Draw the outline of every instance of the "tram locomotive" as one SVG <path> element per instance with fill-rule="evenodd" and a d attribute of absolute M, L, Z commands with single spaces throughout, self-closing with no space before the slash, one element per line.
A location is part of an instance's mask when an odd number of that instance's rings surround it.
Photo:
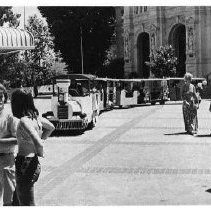
<path fill-rule="evenodd" d="M 57 93 L 52 96 L 51 101 L 51 111 L 43 114 L 48 120 L 54 124 L 56 130 L 84 130 L 89 127 L 95 127 L 98 117 L 100 111 L 99 108 L 100 95 L 96 88 L 92 86 L 95 77 L 92 75 L 80 75 L 74 74 L 72 75 L 63 75 L 56 78 Z"/>

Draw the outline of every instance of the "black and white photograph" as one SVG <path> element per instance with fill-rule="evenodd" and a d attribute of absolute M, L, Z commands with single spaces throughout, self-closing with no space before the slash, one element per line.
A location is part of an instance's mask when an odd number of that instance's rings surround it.
<path fill-rule="evenodd" d="M 100 4 L 96 1 L 90 5 L 86 2 L 78 4 L 64 3 L 29 5 L 23 1 L 17 4 L 0 5 L 0 206 L 85 206 L 113 207 L 132 206 L 144 207 L 149 206 L 211 206 L 211 5 L 199 1 L 194 5 L 185 5 L 184 1 L 177 5 L 171 5 L 156 1 L 153 5 L 144 1 L 108 4 Z"/>

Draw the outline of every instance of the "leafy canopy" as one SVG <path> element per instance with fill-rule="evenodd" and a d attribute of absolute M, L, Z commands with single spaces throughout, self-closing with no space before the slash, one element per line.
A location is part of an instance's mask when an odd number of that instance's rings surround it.
<path fill-rule="evenodd" d="M 53 68 L 56 60 L 59 56 L 59 54 L 56 54 L 54 50 L 54 41 L 53 43 L 54 38 L 51 34 L 48 27 L 41 18 L 39 18 L 35 15 L 30 17 L 29 16 L 28 23 L 26 29 L 33 34 L 35 42 L 35 49 L 33 50 L 27 51 L 22 54 L 22 60 L 28 68 L 26 68 L 25 73 L 26 79 L 24 80 L 29 80 L 29 84 L 34 86 L 43 85 L 51 82 L 51 78 L 57 74 L 56 69 Z"/>
<path fill-rule="evenodd" d="M 0 26 L 2 26 L 5 24 L 3 23 L 8 23 L 10 27 L 15 27 L 15 28 L 19 26 L 20 21 L 17 19 L 19 19 L 21 15 L 19 14 L 14 14 L 12 10 L 12 7 L 10 6 L 6 6 L 8 7 L 0 7 Z"/>
<path fill-rule="evenodd" d="M 22 51 L 19 53 L 13 54 L 6 57 L 0 57 L 2 59 L 1 70 L 2 70 L 1 75 L 2 79 L 9 81 L 11 87 L 29 86 L 33 86 L 35 87 L 51 83 L 52 77 L 58 74 L 64 73 L 66 65 L 60 61 L 56 61 L 60 59 L 60 53 L 55 53 L 54 48 L 53 37 L 50 33 L 48 27 L 41 18 L 39 18 L 36 15 L 29 17 L 28 22 L 26 26 L 26 30 L 27 30 L 33 34 L 35 42 L 35 49 L 33 50 Z"/>
<path fill-rule="evenodd" d="M 83 59 L 84 69 L 84 73 L 91 73 L 96 74 L 102 67 L 107 54 L 107 50 L 109 49 L 114 33 L 115 11 L 115 7 L 38 7 L 43 17 L 45 17 L 51 31 L 55 38 L 55 48 L 57 51 L 60 50 L 61 54 L 68 66 L 69 73 L 73 72 L 78 73 L 82 72 L 81 62 L 82 64 L 81 53 L 81 36 L 82 38 Z"/>

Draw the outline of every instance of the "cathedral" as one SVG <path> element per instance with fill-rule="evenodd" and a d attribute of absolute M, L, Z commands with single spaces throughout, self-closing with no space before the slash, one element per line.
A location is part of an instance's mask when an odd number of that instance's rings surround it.
<path fill-rule="evenodd" d="M 191 72 L 196 77 L 204 77 L 210 80 L 211 78 L 211 7 L 202 6 L 133 6 L 129 7 L 116 7 L 116 13 L 117 21 L 116 28 L 117 46 L 116 53 L 118 58 L 124 58 L 124 72 L 126 78 L 133 74 L 140 78 L 148 78 L 150 75 L 150 71 L 148 66 L 144 62 L 149 61 L 155 49 L 165 45 L 172 45 L 175 50 L 175 53 L 178 59 L 177 72 L 177 76 L 182 77 L 184 76 L 185 72 Z"/>

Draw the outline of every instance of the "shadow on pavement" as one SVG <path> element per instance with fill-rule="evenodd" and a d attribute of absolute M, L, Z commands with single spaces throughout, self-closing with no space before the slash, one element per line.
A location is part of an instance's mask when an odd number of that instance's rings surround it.
<path fill-rule="evenodd" d="M 55 130 L 57 131 L 53 131 L 53 134 L 52 132 L 51 137 L 55 137 L 66 136 L 78 136 L 83 134 L 85 132 L 83 131 L 71 131 L 67 130 L 61 131 Z"/>
<path fill-rule="evenodd" d="M 182 104 L 181 100 L 180 102 L 167 103 L 164 105 L 182 105 Z"/>
<path fill-rule="evenodd" d="M 211 193 L 211 189 L 207 189 L 209 190 L 206 190 L 206 192 Z"/>
<path fill-rule="evenodd" d="M 177 132 L 179 133 L 175 133 L 163 134 L 166 135 L 190 135 L 186 132 Z"/>
<path fill-rule="evenodd" d="M 197 135 L 194 137 L 211 137 L 211 135 L 209 134 L 206 134 L 202 135 Z"/>

